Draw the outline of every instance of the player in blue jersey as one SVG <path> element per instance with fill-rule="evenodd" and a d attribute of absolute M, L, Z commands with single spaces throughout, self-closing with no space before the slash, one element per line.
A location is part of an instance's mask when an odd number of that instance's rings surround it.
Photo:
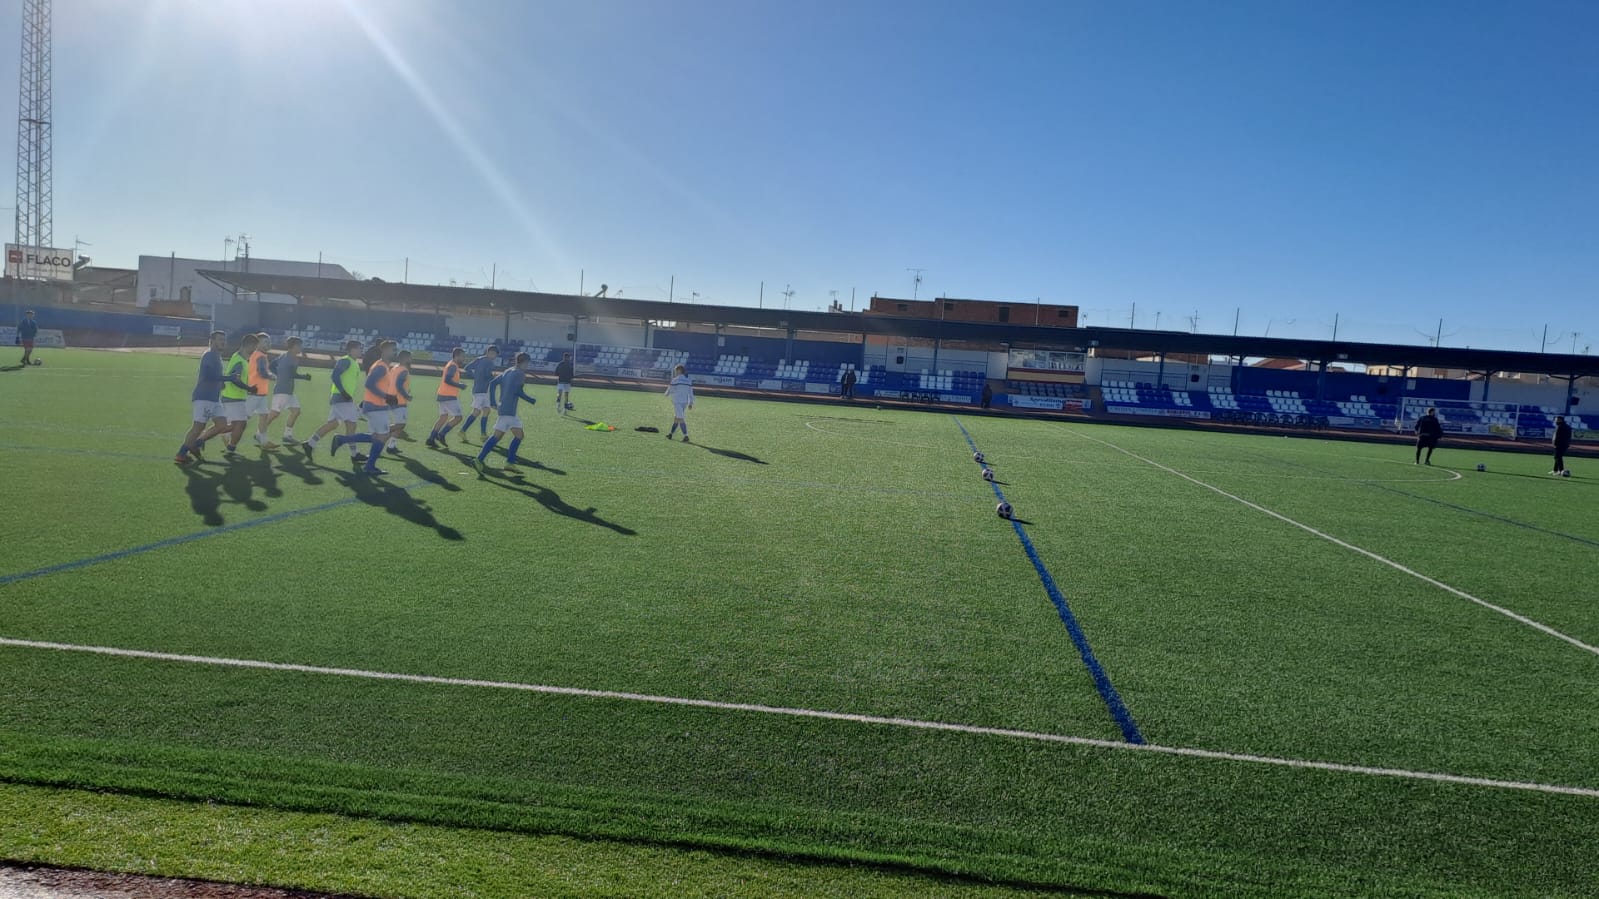
<path fill-rule="evenodd" d="M 25 312 L 25 317 L 19 324 L 17 328 L 17 339 L 24 351 L 20 365 L 25 366 L 33 364 L 32 356 L 39 327 L 35 318 L 35 311 L 30 309 Z"/>
<path fill-rule="evenodd" d="M 370 433 L 345 436 L 336 435 L 332 442 L 332 452 L 336 455 L 342 443 L 365 443 L 370 445 L 363 473 L 375 476 L 387 474 L 376 465 L 383 452 L 391 426 L 390 410 L 400 405 L 395 390 L 395 381 L 398 371 L 394 363 L 398 344 L 391 339 L 380 344 L 380 355 L 367 371 L 363 387 L 361 410 L 368 422 Z"/>
<path fill-rule="evenodd" d="M 517 353 L 514 365 L 488 383 L 491 394 L 496 387 L 499 392 L 498 413 L 493 436 L 488 438 L 474 464 L 480 479 L 486 477 L 486 459 L 506 431 L 510 431 L 513 437 L 507 448 L 507 473 L 515 474 L 519 473 L 515 466 L 518 450 L 524 435 L 521 420 L 517 415 L 518 401 L 536 404 L 536 399 L 527 395 L 523 389 L 526 376 L 531 367 L 531 359 L 528 353 Z"/>
<path fill-rule="evenodd" d="M 489 410 L 492 406 L 489 384 L 495 379 L 496 362 L 499 352 L 498 347 L 490 345 L 483 354 L 465 367 L 466 375 L 473 381 L 471 409 L 461 428 L 462 442 L 468 442 L 469 429 L 474 420 L 480 421 L 480 436 L 487 436 Z"/>
<path fill-rule="evenodd" d="M 196 384 L 192 393 L 192 423 L 174 460 L 175 464 L 186 465 L 200 457 L 201 446 L 205 440 L 229 430 L 230 426 L 222 409 L 220 398 L 226 378 L 222 358 L 226 341 L 226 332 L 218 330 L 211 333 L 209 349 L 201 356 Z M 244 386 L 241 379 L 236 378 L 232 383 L 240 387 Z"/>
<path fill-rule="evenodd" d="M 266 428 L 270 428 L 274 421 L 287 410 L 288 416 L 283 429 L 283 443 L 291 446 L 298 443 L 292 430 L 301 412 L 300 400 L 294 394 L 296 381 L 311 381 L 311 374 L 298 372 L 301 359 L 302 342 L 300 337 L 288 337 L 285 346 L 285 352 L 272 361 L 272 366 L 275 377 L 269 413 L 265 423 Z"/>

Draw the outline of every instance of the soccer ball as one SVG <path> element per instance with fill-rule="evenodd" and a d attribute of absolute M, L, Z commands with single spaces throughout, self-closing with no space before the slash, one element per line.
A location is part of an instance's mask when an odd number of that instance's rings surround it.
<path fill-rule="evenodd" d="M 1567 478 L 1571 477 L 1571 474 L 1569 470 L 1562 470 L 1559 476 Z"/>
<path fill-rule="evenodd" d="M 982 465 L 985 461 L 985 455 L 979 451 L 978 452 L 974 452 L 973 457 L 974 462 Z"/>
<path fill-rule="evenodd" d="M 991 468 L 984 467 L 982 471 L 982 478 L 986 481 L 993 481 L 995 476 Z"/>
<path fill-rule="evenodd" d="M 575 409 L 574 403 L 568 402 L 565 404 L 565 408 L 567 411 L 571 411 Z"/>
<path fill-rule="evenodd" d="M 1477 472 L 1484 472 L 1487 470 L 1485 464 L 1479 463 L 1476 467 Z"/>
<path fill-rule="evenodd" d="M 996 507 L 996 514 L 1003 519 L 1010 520 L 1013 516 L 1013 510 L 1010 503 L 1001 501 Z"/>

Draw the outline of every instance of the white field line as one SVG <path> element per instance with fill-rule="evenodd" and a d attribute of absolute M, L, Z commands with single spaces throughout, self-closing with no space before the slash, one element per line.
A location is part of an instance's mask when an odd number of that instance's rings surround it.
<path fill-rule="evenodd" d="M 1211 491 L 1261 513 L 1293 526 L 1336 545 L 1378 562 L 1460 598 L 1464 599 L 1595 655 L 1599 657 L 1599 648 L 1511 610 L 1487 601 L 1408 567 L 1374 552 L 1345 541 L 1270 509 L 1245 499 L 1213 485 L 1109 442 L 1073 430 L 1062 428 L 1065 433 L 1077 438 L 1098 443 Z"/>
<path fill-rule="evenodd" d="M 0 647 L 81 653 L 124 658 L 444 686 L 507 690 L 552 695 L 679 706 L 977 735 L 1132 752 L 1443 783 L 1599 799 L 1599 788 L 1504 780 L 1432 772 L 1255 755 L 1191 748 L 1141 744 L 1013 729 L 809 709 L 525 683 L 394 673 L 356 669 L 189 655 L 162 652 L 0 637 Z"/>
<path fill-rule="evenodd" d="M 1368 478 L 1334 475 L 1257 474 L 1253 477 L 1286 480 L 1315 480 L 1338 481 L 1362 484 L 1385 483 L 1406 483 L 1410 484 L 1445 483 L 1463 478 L 1460 472 L 1436 467 L 1432 472 L 1445 471 L 1448 475 L 1441 477 Z M 1006 453 L 1005 458 L 1010 461 L 1044 461 L 1055 465 L 1118 468 L 1136 467 L 1137 462 L 1127 462 L 1063 458 L 1046 454 L 1016 454 Z M 944 451 L 948 448 L 848 433 L 817 426 L 824 418 L 805 422 L 805 427 L 814 432 L 833 437 L 879 443 L 900 447 Z M 1409 464 L 1371 457 L 1356 457 L 1394 464 Z M 1228 473 L 1224 470 L 1198 472 L 1219 474 Z"/>

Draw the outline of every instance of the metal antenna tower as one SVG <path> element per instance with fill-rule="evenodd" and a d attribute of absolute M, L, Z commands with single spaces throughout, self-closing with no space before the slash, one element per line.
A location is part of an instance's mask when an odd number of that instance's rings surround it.
<path fill-rule="evenodd" d="M 52 243 L 51 42 L 51 0 L 22 0 L 23 18 L 19 88 L 15 225 L 15 243 L 20 247 L 49 247 Z"/>
<path fill-rule="evenodd" d="M 923 279 L 922 274 L 927 270 L 924 268 L 907 268 L 906 271 L 914 273 L 913 284 L 913 299 L 919 299 L 919 288 Z"/>

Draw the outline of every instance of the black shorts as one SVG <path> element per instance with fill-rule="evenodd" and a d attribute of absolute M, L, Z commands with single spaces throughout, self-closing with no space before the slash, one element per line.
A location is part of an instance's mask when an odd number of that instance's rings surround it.
<path fill-rule="evenodd" d="M 1433 435 L 1418 435 L 1417 440 L 1417 447 L 1436 448 L 1440 437 Z"/>

